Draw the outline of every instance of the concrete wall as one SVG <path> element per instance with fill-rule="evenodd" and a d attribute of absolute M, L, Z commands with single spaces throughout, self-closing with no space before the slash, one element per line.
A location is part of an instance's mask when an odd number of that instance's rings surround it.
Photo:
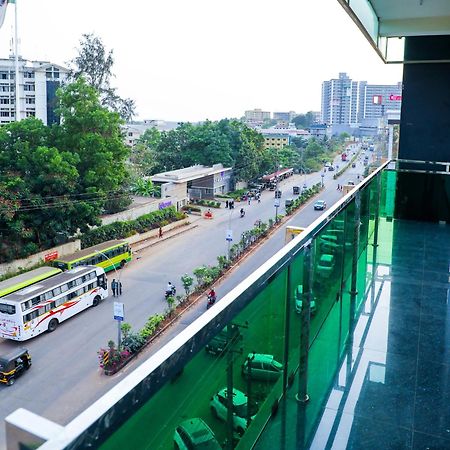
<path fill-rule="evenodd" d="M 70 254 L 75 252 L 81 249 L 81 241 L 77 239 L 77 240 L 46 250 L 30 256 L 26 258 L 17 260 L 7 263 L 0 264 L 0 276 L 4 275 L 11 272 L 16 272 L 19 270 L 28 268 L 44 261 L 44 257 L 48 254 L 54 252 L 58 252 L 58 256 Z"/>

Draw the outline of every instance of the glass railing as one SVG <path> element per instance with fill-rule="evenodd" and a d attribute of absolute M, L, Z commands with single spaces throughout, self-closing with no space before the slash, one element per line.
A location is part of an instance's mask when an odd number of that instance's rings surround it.
<path fill-rule="evenodd" d="M 211 448 L 278 448 L 283 441 L 289 449 L 289 440 L 308 443 L 343 356 L 371 280 L 372 266 L 378 257 L 389 259 L 389 252 L 379 245 L 380 221 L 388 226 L 392 220 L 396 173 L 386 163 L 367 178 L 256 271 L 103 397 L 65 427 L 63 432 L 43 445 L 42 449 L 66 448 L 75 449 L 98 447 L 104 450 L 122 448 L 147 449 L 168 449 L 177 444 L 179 448 L 190 448 L 187 442 L 211 439 Z M 296 404 L 295 414 L 282 407 L 286 399 Z M 286 429 L 296 429 L 295 433 L 287 433 Z"/>

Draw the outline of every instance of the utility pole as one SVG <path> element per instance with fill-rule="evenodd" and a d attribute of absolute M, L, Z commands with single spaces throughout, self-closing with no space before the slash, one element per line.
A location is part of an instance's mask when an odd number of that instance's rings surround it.
<path fill-rule="evenodd" d="M 14 42 L 15 64 L 15 89 L 16 117 L 16 122 L 20 121 L 19 87 L 20 87 L 19 82 L 19 74 L 18 51 L 18 1 L 20 0 L 15 0 L 15 28 L 14 26 L 15 32 Z"/>

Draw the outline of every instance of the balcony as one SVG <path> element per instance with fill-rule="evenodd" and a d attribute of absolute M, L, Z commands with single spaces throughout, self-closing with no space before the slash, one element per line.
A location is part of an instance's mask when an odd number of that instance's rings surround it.
<path fill-rule="evenodd" d="M 99 447 L 104 450 L 123 448 L 146 449 L 173 449 L 174 431 L 182 421 L 201 417 L 208 425 L 223 448 L 251 449 L 342 448 L 370 449 L 391 448 L 448 448 L 450 444 L 450 319 L 449 299 L 450 226 L 444 225 L 396 220 L 394 214 L 397 173 L 394 166 L 387 162 L 296 238 L 164 347 L 40 448 L 45 449 Z M 269 355 L 283 366 L 266 367 L 258 354 Z M 223 395 L 223 389 L 235 393 L 235 403 Z"/>

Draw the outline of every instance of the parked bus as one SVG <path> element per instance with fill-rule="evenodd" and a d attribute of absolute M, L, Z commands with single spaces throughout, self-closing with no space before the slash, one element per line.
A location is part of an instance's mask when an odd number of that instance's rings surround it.
<path fill-rule="evenodd" d="M 23 341 L 36 336 L 46 331 L 53 332 L 61 322 L 86 309 L 91 306 L 97 306 L 101 300 L 108 296 L 107 283 L 104 269 L 93 266 L 78 267 L 37 283 L 5 296 L 0 301 L 0 337 L 19 341 Z"/>
<path fill-rule="evenodd" d="M 94 265 L 103 268 L 106 272 L 118 268 L 123 268 L 126 263 L 132 260 L 132 252 L 130 246 L 126 241 L 120 240 L 111 240 L 79 251 L 61 258 L 56 259 L 52 262 L 53 266 L 63 270 L 69 270 L 75 267 L 84 265 Z"/>
<path fill-rule="evenodd" d="M 36 283 L 40 281 L 61 273 L 61 269 L 50 267 L 44 266 L 10 278 L 0 282 L 0 298 L 4 296 Z"/>

